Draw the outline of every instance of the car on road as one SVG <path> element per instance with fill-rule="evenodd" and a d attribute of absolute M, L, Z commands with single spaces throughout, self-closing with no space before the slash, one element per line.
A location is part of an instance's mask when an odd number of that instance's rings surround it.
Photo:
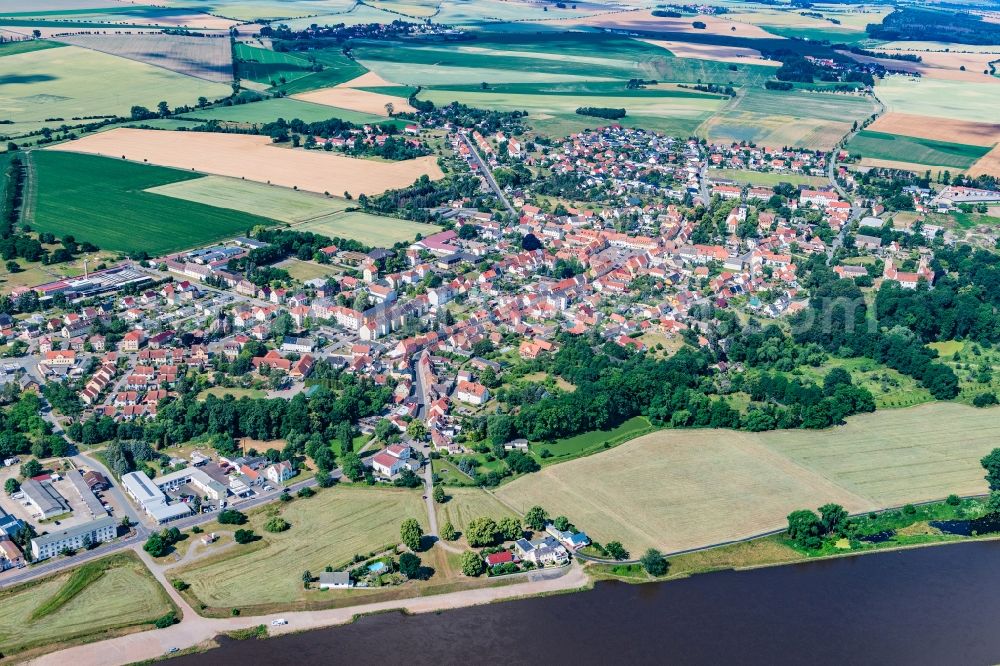
<path fill-rule="evenodd" d="M 179 648 L 175 647 L 169 647 L 166 652 L 167 654 L 171 654 L 175 653 L 179 651 Z"/>
<path fill-rule="evenodd" d="M 280 626 L 287 625 L 288 623 L 287 619 L 282 618 L 278 618 L 271 621 L 271 626 Z"/>

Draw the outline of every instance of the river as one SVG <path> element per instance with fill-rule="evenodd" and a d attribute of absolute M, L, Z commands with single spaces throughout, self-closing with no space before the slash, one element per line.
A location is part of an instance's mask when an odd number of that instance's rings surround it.
<path fill-rule="evenodd" d="M 354 624 L 260 641 L 225 641 L 220 649 L 170 660 L 173 665 L 322 664 L 719 664 L 975 664 L 1000 663 L 1000 542 L 972 542 L 738 572 L 718 572 L 660 584 L 599 583 L 592 591 L 411 616 L 396 613 L 365 617 Z"/>

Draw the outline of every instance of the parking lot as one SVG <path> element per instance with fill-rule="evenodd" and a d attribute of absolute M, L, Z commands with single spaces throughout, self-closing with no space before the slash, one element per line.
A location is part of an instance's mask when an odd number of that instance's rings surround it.
<path fill-rule="evenodd" d="M 102 516 L 92 514 L 88 505 L 77 491 L 75 486 L 65 475 L 69 473 L 77 474 L 74 467 L 63 469 L 61 464 L 48 465 L 58 469 L 58 480 L 54 479 L 51 482 L 52 487 L 69 505 L 71 512 L 51 518 L 47 521 L 42 522 L 35 509 L 21 493 L 16 493 L 11 497 L 4 492 L 0 493 L 0 507 L 15 517 L 36 526 L 39 533 L 50 530 L 54 527 L 66 528 L 88 522 Z M 110 509 L 114 515 L 123 515 L 109 492 L 99 492 L 94 495 Z M 0 489 L 10 477 L 19 479 L 19 465 L 13 465 L 0 469 Z"/>

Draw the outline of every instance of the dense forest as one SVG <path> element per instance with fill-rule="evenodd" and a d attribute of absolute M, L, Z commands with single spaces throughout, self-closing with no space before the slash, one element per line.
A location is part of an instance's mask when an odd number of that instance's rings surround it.
<path fill-rule="evenodd" d="M 869 24 L 866 29 L 871 38 L 890 41 L 900 40 L 952 42 L 962 44 L 975 44 L 990 45 L 1000 43 L 1000 24 L 983 21 L 979 16 L 962 11 L 956 12 L 917 8 L 900 8 L 887 15 L 880 24 Z"/>

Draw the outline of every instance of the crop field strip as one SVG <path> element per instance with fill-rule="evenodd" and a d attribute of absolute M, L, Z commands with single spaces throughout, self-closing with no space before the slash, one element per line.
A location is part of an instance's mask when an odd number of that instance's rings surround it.
<path fill-rule="evenodd" d="M 850 142 L 847 147 L 851 152 L 875 159 L 906 161 L 929 165 L 965 169 L 989 152 L 989 148 L 985 147 L 891 134 L 866 130 L 862 130 Z"/>
<path fill-rule="evenodd" d="M 877 82 L 875 92 L 889 112 L 899 112 L 923 116 L 980 123 L 996 123 L 996 113 L 1000 105 L 1000 83 L 976 83 L 904 76 L 885 76 Z"/>
<path fill-rule="evenodd" d="M 306 54 L 295 52 L 278 52 L 238 42 L 235 55 L 239 58 L 238 67 L 242 77 L 272 86 L 288 95 L 334 86 L 358 77 L 365 73 L 365 68 L 353 60 L 344 56 L 339 49 L 312 49 Z M 317 66 L 322 68 L 317 71 L 310 59 L 314 60 Z"/>
<path fill-rule="evenodd" d="M 672 550 L 696 547 L 781 528 L 789 511 L 835 501 L 854 512 L 944 497 L 951 493 L 972 494 L 986 491 L 978 459 L 994 446 L 1000 431 L 996 410 L 981 410 L 950 403 L 934 403 L 912 408 L 880 412 L 849 419 L 848 425 L 824 431 L 783 431 L 755 434 L 726 431 L 657 431 L 600 454 L 549 467 L 500 487 L 496 492 L 501 499 L 521 510 L 538 503 L 552 514 L 565 514 L 599 541 L 618 539 L 633 549 L 655 546 Z"/>
<path fill-rule="evenodd" d="M 153 255 L 194 247 L 239 234 L 258 224 L 274 224 L 271 219 L 236 211 L 231 211 L 147 192 L 152 187 L 198 178 L 199 174 L 95 156 L 53 151 L 35 151 L 32 155 L 39 183 L 33 228 L 41 232 L 50 232 L 59 237 L 69 234 L 92 243 L 103 249 L 125 252 L 146 252 Z"/>
<path fill-rule="evenodd" d="M 342 195 L 346 191 L 355 196 L 362 194 L 379 194 L 388 189 L 406 187 L 423 174 L 435 179 L 443 176 L 434 156 L 428 156 L 397 162 L 384 162 L 354 158 L 329 152 L 275 146 L 268 136 L 218 133 L 169 132 L 121 128 L 88 136 L 71 143 L 57 145 L 53 149 L 110 156 L 209 174 L 241 178 L 314 192 Z"/>

